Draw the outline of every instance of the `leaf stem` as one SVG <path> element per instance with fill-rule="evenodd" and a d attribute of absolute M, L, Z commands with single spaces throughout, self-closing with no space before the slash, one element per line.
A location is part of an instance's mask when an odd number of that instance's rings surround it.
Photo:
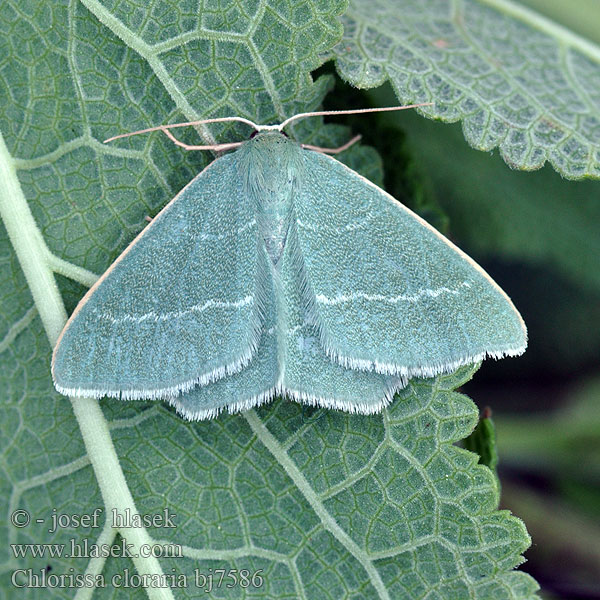
<path fill-rule="evenodd" d="M 54 272 L 69 278 L 85 286 L 90 287 L 97 281 L 98 275 L 84 268 L 67 261 L 49 252 L 47 258 L 49 266 Z"/>
<path fill-rule="evenodd" d="M 51 346 L 55 343 L 64 325 L 67 315 L 53 273 L 44 259 L 48 255 L 47 247 L 38 228 L 25 198 L 16 174 L 12 158 L 0 132 L 0 217 L 4 222 L 8 235 L 24 274 Z"/>
<path fill-rule="evenodd" d="M 108 427 L 106 420 L 97 400 L 86 398 L 72 399 L 72 405 L 96 476 L 109 517 L 113 509 L 123 516 L 127 510 L 132 514 L 138 513 L 135 503 L 120 465 Z M 133 553 L 139 555 L 139 551 L 142 546 L 149 547 L 153 542 L 145 527 L 132 527 L 119 531 L 134 548 Z M 156 557 L 132 558 L 139 575 L 162 575 L 162 569 Z M 169 588 L 146 587 L 146 592 L 151 600 L 172 600 L 173 596 Z"/>

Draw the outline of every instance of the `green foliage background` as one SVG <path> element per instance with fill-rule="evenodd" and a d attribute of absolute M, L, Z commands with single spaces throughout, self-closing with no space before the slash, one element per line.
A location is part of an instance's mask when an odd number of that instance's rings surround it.
<path fill-rule="evenodd" d="M 9 577 L 18 568 L 68 573 L 183 573 L 221 568 L 263 570 L 262 588 L 218 588 L 214 598 L 529 598 L 535 596 L 536 582 L 515 567 L 530 541 L 521 521 L 498 509 L 499 489 L 491 470 L 477 464 L 477 456 L 452 445 L 469 434 L 478 419 L 474 403 L 453 390 L 472 376 L 472 370 L 410 385 L 381 416 L 355 417 L 279 401 L 255 411 L 202 423 L 185 423 L 161 404 L 70 401 L 54 393 L 49 375 L 50 350 L 68 314 L 88 287 L 157 211 L 212 158 L 206 153 L 184 153 L 156 134 L 102 146 L 106 137 L 156 124 L 235 114 L 266 124 L 325 104 L 334 108 L 431 101 L 436 105 L 412 113 L 344 119 L 345 127 L 316 120 L 299 123 L 291 133 L 301 141 L 335 146 L 360 130 L 368 144 L 351 149 L 341 158 L 427 217 L 485 265 L 514 299 L 530 328 L 531 344 L 524 358 L 484 366 L 468 389 L 478 403 L 493 405 L 499 444 L 503 502 L 529 523 L 538 544 L 526 555 L 550 594 L 592 589 L 600 558 L 591 543 L 599 499 L 598 372 L 600 300 L 599 268 L 600 78 L 598 42 L 579 34 L 573 6 L 566 29 L 519 4 L 499 0 L 344 1 L 168 2 L 7 2 L 0 4 L 0 208 L 7 229 L 0 230 L 0 407 L 1 565 L 0 598 L 16 594 Z M 183 544 L 184 558 L 152 560 L 133 559 L 15 558 L 10 543 L 114 542 L 121 534 L 137 546 L 157 540 Z M 17 507 L 47 520 L 53 508 L 68 514 L 92 512 L 96 507 L 154 513 L 167 507 L 178 516 L 176 530 L 110 528 L 48 531 L 48 521 L 17 529 L 8 520 Z M 197 588 L 116 590 L 108 586 L 93 597 L 195 598 Z M 249 130 L 231 125 L 184 133 L 186 141 L 244 139 Z M 90 590 L 44 589 L 48 597 L 89 597 Z M 562 572 L 560 548 L 566 536 L 572 549 Z M 347 84 L 367 88 L 386 83 L 387 87 L 359 93 Z M 23 597 L 40 597 L 38 590 L 22 589 Z"/>

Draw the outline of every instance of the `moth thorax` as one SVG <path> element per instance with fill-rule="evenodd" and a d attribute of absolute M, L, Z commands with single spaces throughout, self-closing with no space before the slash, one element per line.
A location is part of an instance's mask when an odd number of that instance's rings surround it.
<path fill-rule="evenodd" d="M 259 230 L 272 263 L 276 266 L 285 249 L 292 217 L 294 200 L 302 178 L 303 164 L 300 145 L 279 133 L 261 133 L 248 142 L 248 153 L 246 157 L 246 183 L 249 194 L 254 202 Z"/>

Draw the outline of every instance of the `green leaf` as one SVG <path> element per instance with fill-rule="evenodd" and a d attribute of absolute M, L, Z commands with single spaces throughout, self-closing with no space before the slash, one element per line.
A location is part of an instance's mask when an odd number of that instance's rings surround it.
<path fill-rule="evenodd" d="M 600 177 L 600 47 L 537 13 L 509 0 L 458 0 L 454 2 L 410 0 L 353 0 L 344 18 L 344 38 L 336 48 L 337 66 L 341 76 L 354 85 L 363 88 L 376 87 L 389 79 L 401 103 L 435 102 L 435 106 L 421 109 L 422 114 L 449 122 L 462 120 L 464 136 L 473 147 L 485 151 L 499 146 L 502 157 L 511 167 L 529 170 L 540 168 L 547 160 L 566 178 Z"/>
<path fill-rule="evenodd" d="M 497 479 L 498 487 L 500 483 L 498 479 L 496 470 L 498 462 L 498 455 L 496 447 L 496 432 L 494 423 L 491 417 L 491 409 L 487 406 L 483 411 L 475 428 L 468 437 L 466 437 L 463 443 L 463 447 L 475 453 L 479 456 L 479 463 L 489 468 Z"/>
<path fill-rule="evenodd" d="M 265 122 L 319 106 L 331 78 L 311 79 L 310 74 L 340 39 L 342 2 L 223 2 L 198 11 L 196 3 L 153 2 L 145 8 L 128 2 L 26 3 L 13 1 L 0 3 L 0 130 L 0 211 L 6 229 L 0 229 L 1 292 L 0 297 L 0 387 L 6 391 L 0 409 L 2 532 L 0 597 L 12 597 L 19 585 L 24 598 L 40 597 L 30 577 L 47 577 L 43 597 L 90 597 L 92 591 L 51 577 L 85 575 L 106 581 L 94 597 L 189 598 L 205 595 L 211 573 L 214 598 L 427 598 L 533 598 L 538 585 L 525 573 L 513 571 L 530 540 L 521 521 L 496 509 L 497 487 L 490 470 L 477 464 L 476 455 L 451 445 L 472 430 L 478 414 L 471 400 L 452 390 L 472 375 L 472 368 L 436 380 L 414 382 L 380 416 L 360 417 L 279 401 L 258 410 L 201 423 L 184 422 L 161 403 L 69 400 L 54 393 L 49 372 L 50 353 L 70 308 L 143 226 L 145 214 L 152 215 L 209 160 L 205 155 L 183 152 L 156 133 L 103 146 L 107 136 L 171 121 L 232 113 Z M 111 511 L 161 515 L 166 508 L 176 527 L 113 525 Z M 122 537 L 134 550 L 133 556 L 72 556 L 69 544 L 116 544 Z M 357 147 L 345 156 L 354 167 L 381 181 L 381 163 L 373 150 Z M 296 127 L 298 137 L 312 141 L 345 139 L 347 130 L 315 122 Z M 174 580 L 161 587 L 123 587 L 125 575 L 186 575 L 182 588 Z M 246 569 L 260 586 L 216 584 L 220 569 Z M 93 515 L 98 508 L 99 521 L 53 530 L 52 515 Z M 136 556 L 147 544 L 180 544 L 181 557 Z M 35 547 L 46 554 L 17 556 L 14 544 L 67 544 L 62 556 L 50 556 L 48 546 Z M 200 129 L 201 138 L 225 140 L 248 133 L 233 127 Z M 26 510 L 32 522 L 17 528 L 7 519 L 18 510 Z M 193 130 L 181 136 L 197 139 Z"/>

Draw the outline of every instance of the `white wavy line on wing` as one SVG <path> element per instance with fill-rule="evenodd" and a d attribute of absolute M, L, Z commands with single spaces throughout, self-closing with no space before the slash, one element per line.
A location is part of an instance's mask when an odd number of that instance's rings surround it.
<path fill-rule="evenodd" d="M 156 321 L 163 321 L 180 318 L 187 314 L 195 312 L 199 313 L 211 308 L 231 308 L 236 309 L 253 303 L 254 299 L 253 295 L 248 295 L 236 301 L 225 301 L 210 299 L 201 304 L 197 304 L 184 310 L 174 311 L 163 313 L 157 313 L 152 311 L 139 315 L 126 315 L 116 318 L 107 313 L 98 313 L 98 317 L 108 320 L 114 324 L 125 322 L 139 323 L 149 319 Z"/>
<path fill-rule="evenodd" d="M 377 294 L 369 294 L 362 292 L 353 292 L 349 294 L 338 294 L 333 297 L 328 297 L 322 294 L 316 295 L 316 301 L 321 304 L 334 305 L 353 301 L 359 299 L 363 299 L 369 301 L 375 301 L 384 302 L 390 304 L 396 304 L 400 302 L 416 302 L 425 296 L 434 298 L 443 294 L 448 294 L 457 295 L 461 287 L 471 288 L 471 284 L 464 280 L 456 289 L 451 289 L 444 286 L 434 289 L 428 288 L 420 289 L 414 294 L 401 294 L 396 296 L 392 296 Z"/>

